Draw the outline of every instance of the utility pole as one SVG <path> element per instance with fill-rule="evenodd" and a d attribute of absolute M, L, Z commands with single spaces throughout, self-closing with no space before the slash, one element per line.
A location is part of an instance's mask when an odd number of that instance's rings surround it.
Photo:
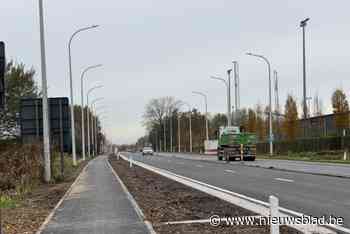
<path fill-rule="evenodd" d="M 41 62 L 42 84 L 42 99 L 43 121 L 43 133 L 44 155 L 44 159 L 45 163 L 44 170 L 44 178 L 47 183 L 51 180 L 51 176 L 50 147 L 50 131 L 49 127 L 48 98 L 47 89 L 46 66 L 46 61 L 45 42 L 44 19 L 43 5 L 43 1 L 39 0 L 39 11 L 40 31 L 40 35 L 41 57 Z"/>
<path fill-rule="evenodd" d="M 276 132 L 278 136 L 279 138 L 280 120 L 279 122 L 280 118 L 279 113 L 280 112 L 279 99 L 279 95 L 278 78 L 278 74 L 276 70 L 274 70 L 274 84 L 275 102 L 275 108 L 276 120 L 277 125 L 276 128 L 277 128 L 275 132 Z"/>
<path fill-rule="evenodd" d="M 178 151 L 180 154 L 181 150 L 181 134 L 180 130 L 181 132 L 180 122 L 181 122 L 180 118 L 180 114 L 179 112 L 177 117 L 178 123 Z"/>
<path fill-rule="evenodd" d="M 232 126 L 232 119 L 231 102 L 231 75 L 232 69 L 228 69 L 230 70 L 227 70 L 228 80 L 228 127 Z"/>
<path fill-rule="evenodd" d="M 173 152 L 173 117 L 172 112 L 171 110 L 170 117 L 170 152 Z"/>
<path fill-rule="evenodd" d="M 306 88 L 306 63 L 305 46 L 305 28 L 309 19 L 310 18 L 306 18 L 306 19 L 300 22 L 300 27 L 302 28 L 303 36 L 303 108 L 304 126 L 304 136 L 305 134 L 306 125 L 307 113 L 307 102 L 306 97 L 307 99 Z"/>
<path fill-rule="evenodd" d="M 164 136 L 164 140 L 162 141 L 164 141 L 163 145 L 164 143 L 164 152 L 166 152 L 166 115 L 165 118 L 163 122 L 163 126 Z"/>
<path fill-rule="evenodd" d="M 240 106 L 239 104 L 240 100 L 239 93 L 239 76 L 238 67 L 238 63 L 237 61 L 233 61 L 234 76 L 235 94 L 235 123 L 236 125 L 240 125 L 240 123 L 238 123 L 238 118 Z"/>

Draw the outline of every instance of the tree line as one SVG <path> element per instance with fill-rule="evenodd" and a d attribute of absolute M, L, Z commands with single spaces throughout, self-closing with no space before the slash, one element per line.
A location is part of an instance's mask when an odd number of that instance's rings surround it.
<path fill-rule="evenodd" d="M 33 67 L 28 69 L 23 63 L 17 63 L 13 61 L 7 62 L 5 73 L 5 97 L 6 101 L 5 112 L 5 116 L 13 121 L 17 121 L 19 116 L 20 108 L 20 103 L 21 99 L 26 98 L 41 98 L 41 91 L 34 79 L 36 73 Z M 76 116 L 75 121 L 76 131 L 75 135 L 77 148 L 77 152 L 80 153 L 82 152 L 81 145 L 82 145 L 81 124 L 81 113 L 82 109 L 81 106 L 76 105 L 74 108 L 75 116 Z M 100 120 L 89 109 L 85 107 L 85 123 L 87 122 L 87 116 L 86 114 L 88 110 L 91 117 L 97 118 L 98 140 L 99 142 L 105 140 L 105 136 L 102 134 Z M 87 134 L 87 125 L 85 124 L 85 131 Z M 92 136 L 92 131 L 90 128 L 90 136 Z M 85 141 L 87 143 L 87 137 Z"/>
<path fill-rule="evenodd" d="M 173 97 L 168 97 L 153 98 L 146 104 L 143 116 L 143 124 L 146 128 L 147 134 L 137 140 L 136 146 L 139 148 L 150 142 L 155 150 L 162 151 L 178 151 L 179 142 L 180 140 L 181 151 L 189 151 L 190 147 L 190 123 L 189 119 L 191 116 L 192 142 L 194 152 L 200 152 L 204 150 L 205 131 L 205 114 L 199 112 L 196 108 L 186 111 L 182 111 L 185 103 Z M 282 112 L 277 105 L 272 112 L 273 114 L 273 132 L 275 140 L 294 140 L 303 134 L 300 124 L 301 117 L 298 111 L 298 105 L 295 97 L 288 95 Z M 247 132 L 255 133 L 259 142 L 264 142 L 268 140 L 268 132 L 269 124 L 268 119 L 269 107 L 258 104 L 253 108 L 242 108 L 238 111 L 232 113 L 233 117 L 233 125 L 241 126 Z M 331 98 L 332 108 L 335 115 L 335 126 L 339 129 L 349 128 L 349 107 L 346 95 L 342 89 L 338 88 L 333 93 Z M 227 118 L 226 114 L 220 113 L 208 114 L 209 124 L 209 139 L 213 140 L 218 138 L 218 127 L 227 125 Z M 308 117 L 314 117 L 323 115 L 321 99 L 315 94 L 313 111 L 312 115 L 308 105 Z"/>

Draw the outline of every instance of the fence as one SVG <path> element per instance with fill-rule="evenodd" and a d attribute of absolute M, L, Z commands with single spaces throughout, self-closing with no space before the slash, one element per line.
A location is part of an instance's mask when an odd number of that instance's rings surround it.
<path fill-rule="evenodd" d="M 297 153 L 304 152 L 316 152 L 335 151 L 339 151 L 345 148 L 350 149 L 350 136 L 341 137 L 339 136 L 335 136 L 333 137 L 309 138 L 305 138 L 297 139 L 293 141 L 278 141 L 274 142 L 274 152 L 280 154 L 285 154 L 289 152 Z M 261 142 L 257 144 L 257 152 L 260 154 L 265 154 L 269 152 L 269 142 Z"/>

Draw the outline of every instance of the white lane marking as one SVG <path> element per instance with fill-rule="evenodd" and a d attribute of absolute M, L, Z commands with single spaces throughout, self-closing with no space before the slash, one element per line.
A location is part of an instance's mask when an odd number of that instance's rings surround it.
<path fill-rule="evenodd" d="M 216 197 L 231 203 L 265 216 L 269 216 L 270 214 L 269 203 L 265 202 L 240 194 L 227 190 L 196 180 L 176 174 L 167 170 L 154 167 L 141 162 L 136 162 L 137 165 L 173 180 Z M 303 233 L 306 233 L 335 234 L 336 232 L 330 230 L 330 229 L 312 224 L 308 225 L 290 225 Z M 286 209 L 287 208 L 280 207 L 280 217 L 288 217 L 292 215 L 300 217 L 305 215 L 305 214 Z M 328 227 L 330 226 L 334 229 L 340 230 L 346 233 L 350 233 L 350 229 L 341 226 L 335 225 L 327 225 Z M 122 156 L 123 159 L 127 161 L 130 160 L 126 157 Z"/>
<path fill-rule="evenodd" d="M 236 173 L 236 171 L 230 170 L 225 170 L 225 172 L 232 173 Z"/>
<path fill-rule="evenodd" d="M 204 166 L 198 164 L 198 165 L 195 166 L 201 168 Z"/>
<path fill-rule="evenodd" d="M 287 179 L 281 178 L 275 178 L 275 180 L 286 182 L 294 182 L 294 180 Z"/>

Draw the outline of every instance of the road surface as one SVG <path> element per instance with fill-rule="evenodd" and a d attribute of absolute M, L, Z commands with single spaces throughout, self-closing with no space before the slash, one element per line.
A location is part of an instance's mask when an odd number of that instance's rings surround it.
<path fill-rule="evenodd" d="M 281 206 L 295 211 L 318 217 L 325 215 L 331 215 L 344 218 L 345 227 L 350 228 L 350 179 L 335 177 L 283 171 L 279 170 L 273 170 L 257 167 L 249 167 L 239 164 L 234 164 L 216 163 L 205 161 L 182 159 L 184 158 L 157 156 L 147 156 L 143 157 L 138 153 L 125 153 L 126 157 L 132 155 L 137 160 L 159 168 L 165 169 L 177 174 L 192 178 L 206 183 L 264 201 L 268 201 L 268 195 L 274 195 L 279 197 Z"/>
<path fill-rule="evenodd" d="M 229 163 L 236 164 L 241 164 L 249 166 L 255 166 L 267 168 L 272 168 L 276 169 L 293 171 L 313 174 L 328 175 L 350 178 L 350 164 L 323 163 L 319 162 L 291 161 L 293 160 L 276 160 L 262 159 L 258 159 L 253 162 L 249 161 L 243 162 L 238 161 Z M 218 161 L 216 156 L 210 156 L 195 154 L 173 153 L 156 153 L 164 156 L 175 156 L 181 158 L 197 160 L 202 160 L 219 162 L 224 163 L 226 162 Z"/>

